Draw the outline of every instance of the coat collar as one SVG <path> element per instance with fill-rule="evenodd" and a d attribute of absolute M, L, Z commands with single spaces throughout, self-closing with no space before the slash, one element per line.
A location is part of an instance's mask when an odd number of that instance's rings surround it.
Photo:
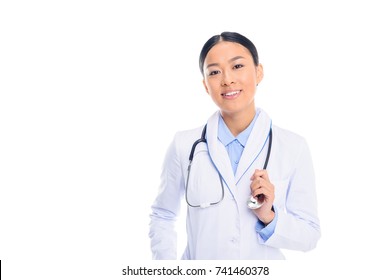
<path fill-rule="evenodd" d="M 208 148 L 211 160 L 217 169 L 226 185 L 228 186 L 231 192 L 234 191 L 235 180 L 229 157 L 224 144 L 219 141 L 218 136 L 218 127 L 220 111 L 217 111 L 210 117 L 207 123 L 207 127 L 206 136 Z"/>
<path fill-rule="evenodd" d="M 271 124 L 271 120 L 264 110 L 260 110 L 260 113 L 254 125 L 251 133 L 249 137 L 237 168 L 236 175 L 234 175 L 228 155 L 225 147 L 218 139 L 218 124 L 220 112 L 218 111 L 213 114 L 209 119 L 207 125 L 207 130 L 206 134 L 209 152 L 212 161 L 218 170 L 226 184 L 233 193 L 235 192 L 236 188 L 232 188 L 237 184 L 238 184 L 242 177 L 252 166 L 254 162 L 259 156 L 266 157 L 267 148 L 264 148 L 267 141 Z M 255 167 L 261 169 L 262 167 L 257 166 Z"/>
<path fill-rule="evenodd" d="M 235 137 L 231 132 L 224 121 L 221 115 L 219 115 L 218 130 L 218 139 L 223 143 L 225 147 L 235 140 L 236 140 L 244 147 L 245 147 L 250 134 L 253 128 L 255 122 L 260 112 L 260 110 L 258 110 L 254 118 L 250 124 L 245 130 L 241 132 Z"/>
<path fill-rule="evenodd" d="M 246 145 L 242 155 L 235 175 L 236 181 L 236 185 L 240 181 L 242 177 L 251 167 L 259 169 L 263 169 L 263 165 L 259 166 L 252 166 L 255 161 L 260 157 L 265 159 L 260 161 L 264 163 L 266 156 L 268 147 L 266 145 L 268 138 L 272 122 L 270 118 L 265 111 L 261 110 L 259 115 L 255 123 L 251 133 L 248 139 L 247 145 Z"/>

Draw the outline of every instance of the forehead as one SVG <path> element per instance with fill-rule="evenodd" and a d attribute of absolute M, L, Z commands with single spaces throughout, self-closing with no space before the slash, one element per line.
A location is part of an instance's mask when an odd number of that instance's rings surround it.
<path fill-rule="evenodd" d="M 234 57 L 241 56 L 245 58 L 251 58 L 251 54 L 247 48 L 238 43 L 225 41 L 220 41 L 222 42 L 219 42 L 211 48 L 207 55 L 205 59 L 206 63 L 213 63 L 228 60 Z"/>

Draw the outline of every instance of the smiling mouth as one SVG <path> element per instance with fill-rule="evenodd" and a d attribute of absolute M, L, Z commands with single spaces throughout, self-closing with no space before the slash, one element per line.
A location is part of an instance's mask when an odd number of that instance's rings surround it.
<path fill-rule="evenodd" d="M 241 92 L 241 90 L 236 90 L 238 91 L 233 91 L 225 93 L 220 94 L 225 97 L 231 97 L 235 96 Z"/>

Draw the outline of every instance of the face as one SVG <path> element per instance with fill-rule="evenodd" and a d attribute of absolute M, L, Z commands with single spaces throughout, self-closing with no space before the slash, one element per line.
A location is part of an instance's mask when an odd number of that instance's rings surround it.
<path fill-rule="evenodd" d="M 262 80 L 263 74 L 262 67 L 260 64 L 256 66 L 248 49 L 238 43 L 222 41 L 213 46 L 208 53 L 205 59 L 204 68 L 204 78 L 203 83 L 207 92 L 219 108 L 223 114 L 253 113 L 255 109 L 254 99 L 257 85 Z"/>

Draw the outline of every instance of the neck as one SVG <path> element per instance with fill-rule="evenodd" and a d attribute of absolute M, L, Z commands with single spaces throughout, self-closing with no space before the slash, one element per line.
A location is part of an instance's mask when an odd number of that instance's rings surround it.
<path fill-rule="evenodd" d="M 243 131 L 249 126 L 256 114 L 256 110 L 257 109 L 253 108 L 250 110 L 246 110 L 242 112 L 236 113 L 221 112 L 222 117 L 225 123 L 231 132 L 235 137 Z"/>

